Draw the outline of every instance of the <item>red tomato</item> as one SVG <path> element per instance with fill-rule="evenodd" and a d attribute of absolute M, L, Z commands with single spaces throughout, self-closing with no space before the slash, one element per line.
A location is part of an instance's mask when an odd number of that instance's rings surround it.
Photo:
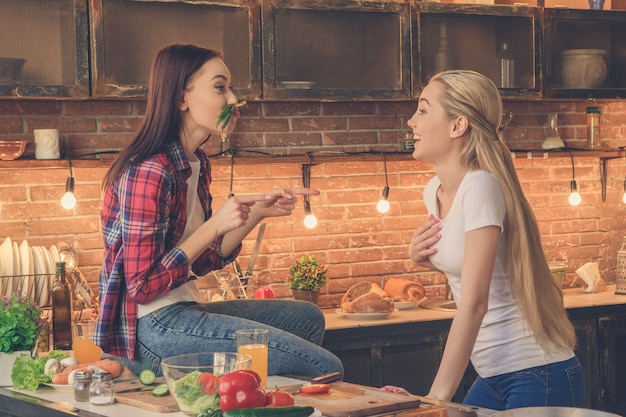
<path fill-rule="evenodd" d="M 305 394 L 319 394 L 326 393 L 330 390 L 331 386 L 330 384 L 313 384 L 309 385 L 306 385 L 300 388 L 300 393 Z"/>
<path fill-rule="evenodd" d="M 274 390 L 267 393 L 266 406 L 291 406 L 295 405 L 295 400 L 292 394 L 288 392 L 279 390 Z"/>
<path fill-rule="evenodd" d="M 260 287 L 255 291 L 254 296 L 255 299 L 274 299 L 276 298 L 275 294 L 271 288 L 269 287 Z"/>
<path fill-rule="evenodd" d="M 211 373 L 207 372 L 203 372 L 197 377 L 196 382 L 202 385 L 202 392 L 206 395 L 213 395 L 216 391 L 218 386 L 219 380 L 216 376 Z"/>

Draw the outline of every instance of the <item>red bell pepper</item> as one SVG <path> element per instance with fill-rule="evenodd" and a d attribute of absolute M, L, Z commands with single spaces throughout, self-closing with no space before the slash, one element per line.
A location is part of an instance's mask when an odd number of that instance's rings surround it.
<path fill-rule="evenodd" d="M 266 401 L 266 394 L 264 390 L 260 385 L 261 378 L 257 373 L 251 370 L 238 370 L 220 377 L 218 388 L 220 400 L 220 407 L 222 412 L 235 409 L 261 407 L 265 405 Z"/>

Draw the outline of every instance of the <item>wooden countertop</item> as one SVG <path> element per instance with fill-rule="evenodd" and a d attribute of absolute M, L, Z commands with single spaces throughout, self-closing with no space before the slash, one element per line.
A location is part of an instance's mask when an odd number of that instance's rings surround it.
<path fill-rule="evenodd" d="M 426 322 L 430 321 L 452 319 L 454 316 L 454 311 L 444 311 L 425 309 L 417 305 L 411 309 L 395 311 L 385 318 L 372 320 L 368 319 L 360 319 L 346 318 L 335 309 L 323 309 L 326 320 L 326 331 L 360 327 L 364 327 L 417 322 Z M 606 291 L 599 293 L 584 293 L 582 288 L 569 288 L 563 290 L 565 308 L 569 309 L 626 304 L 626 295 L 619 294 L 615 294 L 615 285 L 608 285 Z"/>

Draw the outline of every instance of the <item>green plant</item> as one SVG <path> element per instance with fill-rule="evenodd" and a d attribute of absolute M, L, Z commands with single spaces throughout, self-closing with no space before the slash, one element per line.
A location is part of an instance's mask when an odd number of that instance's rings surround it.
<path fill-rule="evenodd" d="M 35 345 L 44 321 L 41 317 L 41 309 L 31 301 L 15 293 L 8 297 L 0 297 L 0 352 L 7 353 L 12 353 L 16 351 L 30 351 Z"/>
<path fill-rule="evenodd" d="M 293 263 L 289 270 L 289 276 L 285 284 L 291 289 L 316 291 L 325 285 L 326 285 L 328 280 L 325 275 L 327 271 L 327 267 L 322 264 L 312 255 L 304 255 Z"/>

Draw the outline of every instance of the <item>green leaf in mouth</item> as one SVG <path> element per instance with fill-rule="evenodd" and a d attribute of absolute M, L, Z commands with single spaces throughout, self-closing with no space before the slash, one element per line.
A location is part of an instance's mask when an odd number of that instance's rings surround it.
<path fill-rule="evenodd" d="M 218 116 L 218 125 L 222 131 L 225 129 L 229 122 L 233 111 L 235 107 L 241 107 L 246 104 L 247 104 L 245 100 L 235 104 L 226 105 Z"/>

